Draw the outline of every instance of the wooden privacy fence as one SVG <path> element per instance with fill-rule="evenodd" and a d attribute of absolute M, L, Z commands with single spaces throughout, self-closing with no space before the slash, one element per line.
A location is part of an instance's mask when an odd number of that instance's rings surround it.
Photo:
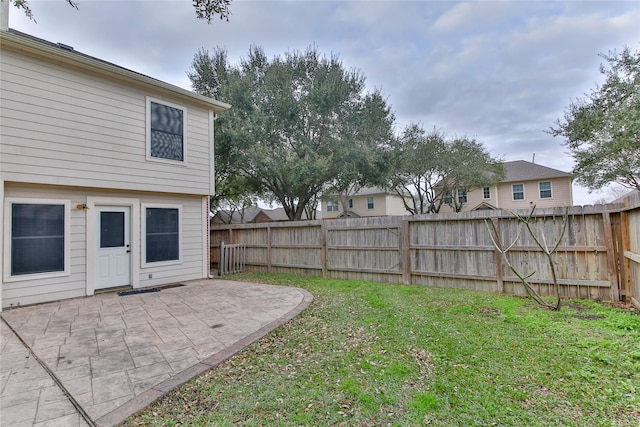
<path fill-rule="evenodd" d="M 521 225 L 511 212 L 504 211 L 477 211 L 468 213 L 387 217 L 252 224 L 216 225 L 211 228 L 212 254 L 221 240 L 246 244 L 246 270 L 320 275 L 324 277 L 394 283 L 407 283 L 524 294 L 525 290 L 516 277 L 503 262 L 502 257 L 492 243 L 486 221 L 492 221 L 506 244 L 516 239 Z M 567 228 L 554 257 L 563 297 L 616 300 L 626 297 L 640 301 L 640 199 L 615 205 L 578 206 L 569 208 Z M 549 294 L 552 288 L 551 274 L 544 255 L 524 230 L 508 254 L 510 262 L 525 274 L 534 273 L 530 280 L 541 294 Z M 561 236 L 564 208 L 536 210 L 533 231 L 543 235 L 550 245 Z"/>
<path fill-rule="evenodd" d="M 227 244 L 223 241 L 221 241 L 219 247 L 219 257 L 218 268 L 220 276 L 236 273 L 243 272 L 245 268 L 246 260 L 246 244 L 242 243 L 232 244 Z"/>

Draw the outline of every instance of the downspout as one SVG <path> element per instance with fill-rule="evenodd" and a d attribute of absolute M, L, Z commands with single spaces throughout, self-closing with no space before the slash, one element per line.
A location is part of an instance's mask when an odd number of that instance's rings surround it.
<path fill-rule="evenodd" d="M 4 234 L 3 216 L 0 212 L 0 313 L 2 310 L 2 296 L 4 283 L 4 260 L 3 256 L 4 240 L 6 237 Z M 9 0 L 0 0 L 0 31 L 8 31 L 9 11 Z M 0 209 L 4 209 L 4 180 L 2 176 L 2 162 L 0 159 Z M 0 145 L 2 142 L 0 137 L 0 139 Z M 2 151 L 0 146 L 0 152 Z"/>
<path fill-rule="evenodd" d="M 209 132 L 211 141 L 210 144 L 210 156 L 209 167 L 210 173 L 209 192 L 207 196 L 207 207 L 206 230 L 206 259 L 208 274 L 208 278 L 212 280 L 211 268 L 210 264 L 211 260 L 210 222 L 213 215 L 211 211 L 211 197 L 215 192 L 215 146 L 214 142 L 215 122 L 217 115 L 213 111 L 209 111 Z"/>

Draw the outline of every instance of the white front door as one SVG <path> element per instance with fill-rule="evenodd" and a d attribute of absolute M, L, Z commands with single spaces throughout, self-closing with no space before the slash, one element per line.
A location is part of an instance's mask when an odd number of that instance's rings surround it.
<path fill-rule="evenodd" d="M 116 206 L 96 206 L 98 227 L 97 234 L 97 276 L 96 289 L 129 286 L 131 282 L 130 211 L 130 207 Z"/>

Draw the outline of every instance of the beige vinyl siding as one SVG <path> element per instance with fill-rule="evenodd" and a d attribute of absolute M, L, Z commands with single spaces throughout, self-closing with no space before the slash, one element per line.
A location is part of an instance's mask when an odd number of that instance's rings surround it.
<path fill-rule="evenodd" d="M 462 211 L 469 211 L 475 208 L 484 202 L 501 209 L 530 209 L 534 204 L 538 208 L 573 206 L 572 191 L 572 181 L 570 177 L 515 182 L 501 183 L 496 187 L 491 187 L 490 199 L 483 199 L 483 188 L 475 188 L 467 192 L 467 202 L 463 207 Z M 540 198 L 539 182 L 551 182 L 552 192 L 552 198 Z M 524 199 L 520 200 L 513 200 L 512 184 L 523 184 L 524 190 Z M 440 213 L 448 213 L 453 212 L 452 206 L 444 205 L 440 208 Z"/>
<path fill-rule="evenodd" d="M 178 264 L 157 265 L 149 264 L 140 268 L 139 279 L 139 287 L 145 287 L 203 278 L 203 262 L 208 262 L 202 251 L 203 241 L 206 237 L 206 224 L 203 219 L 202 206 L 202 197 L 184 197 L 177 195 L 146 195 L 138 197 L 141 203 L 151 203 L 155 205 L 181 205 L 182 211 L 181 237 L 182 249 L 182 261 Z M 141 264 L 144 264 L 145 254 L 140 253 Z M 141 221 L 145 220 L 144 213 L 141 213 Z M 154 277 L 149 280 L 149 273 Z M 140 237 L 144 239 L 145 235 Z"/>
<path fill-rule="evenodd" d="M 365 195 L 353 197 L 354 206 L 352 210 L 356 213 L 362 216 L 380 216 L 386 214 L 385 209 L 385 199 L 384 194 L 368 194 L 370 195 Z M 368 198 L 373 197 L 374 206 L 373 210 L 368 208 Z"/>
<path fill-rule="evenodd" d="M 158 93 L 150 93 L 117 81 L 111 81 L 63 66 L 17 55 L 12 51 L 3 50 L 1 57 L 2 77 L 0 89 L 2 96 L 1 128 L 0 133 L 3 178 L 7 180 L 73 186 L 85 186 L 145 191 L 161 191 L 205 195 L 209 193 L 210 143 L 209 110 L 170 99 Z M 187 110 L 186 145 L 187 160 L 185 164 L 171 164 L 146 160 L 146 96 L 183 106 Z"/>
<path fill-rule="evenodd" d="M 76 210 L 75 206 L 79 203 L 84 203 L 85 196 L 77 191 L 67 191 L 61 188 L 46 188 L 29 186 L 13 185 L 6 182 L 4 196 L 8 198 L 32 198 L 36 201 L 43 199 L 57 199 L 61 201 L 70 200 L 70 246 L 71 246 L 69 275 L 49 278 L 31 279 L 26 275 L 19 281 L 3 282 L 2 303 L 3 307 L 32 304 L 55 300 L 82 296 L 86 295 L 86 219 L 85 212 Z M 10 235 L 5 235 L 4 239 L 9 239 Z M 11 256 L 9 251 L 5 256 Z M 8 215 L 5 220 L 9 220 Z"/>
<path fill-rule="evenodd" d="M 462 211 L 468 211 L 473 209 L 479 205 L 484 202 L 491 204 L 495 206 L 496 189 L 493 187 L 491 187 L 491 199 L 483 199 L 483 193 L 482 188 L 474 188 L 467 191 L 467 203 L 463 204 Z M 439 213 L 450 213 L 455 211 L 451 205 L 444 204 L 440 208 Z M 457 192 L 454 191 L 453 197 L 457 197 Z"/>
<path fill-rule="evenodd" d="M 195 195 L 166 194 L 126 191 L 115 191 L 85 188 L 75 188 L 56 186 L 45 186 L 5 182 L 4 198 L 25 198 L 70 200 L 71 209 L 70 216 L 70 274 L 67 276 L 30 280 L 25 276 L 24 280 L 6 282 L 2 283 L 2 307 L 24 305 L 87 295 L 87 262 L 93 262 L 87 259 L 87 215 L 92 215 L 96 210 L 76 210 L 76 204 L 87 203 L 87 198 L 112 198 L 135 199 L 139 203 L 132 209 L 141 209 L 141 204 L 148 203 L 156 205 L 180 205 L 182 210 L 181 238 L 182 246 L 182 258 L 180 263 L 169 265 L 132 266 L 132 276 L 136 270 L 139 277 L 132 278 L 137 287 L 147 287 L 203 278 L 203 272 L 208 270 L 208 261 L 203 253 L 206 237 L 206 223 L 203 216 L 203 197 Z M 131 234 L 132 250 L 140 251 L 139 260 L 142 265 L 144 258 L 141 242 L 144 236 Z M 144 221 L 144 215 L 139 215 L 140 221 Z M 143 229 L 139 223 L 137 230 Z M 154 277 L 149 280 L 149 273 Z"/>
<path fill-rule="evenodd" d="M 539 180 L 507 183 L 503 183 L 499 184 L 499 196 L 500 208 L 507 209 L 528 209 L 535 204 L 537 208 L 571 206 L 573 205 L 571 189 L 571 178 L 567 177 L 565 178 L 543 179 Z M 540 199 L 539 183 L 548 181 L 551 182 L 552 190 L 552 198 Z M 524 200 L 513 200 L 512 184 L 524 184 Z"/>
<path fill-rule="evenodd" d="M 387 206 L 386 213 L 388 215 L 409 215 L 409 212 L 407 211 L 401 198 L 397 196 L 393 195 L 385 195 L 386 204 L 386 208 Z M 411 201 L 409 201 L 409 205 L 411 206 Z"/>
<path fill-rule="evenodd" d="M 363 217 L 374 216 L 399 215 L 409 215 L 404 206 L 401 199 L 394 195 L 383 193 L 376 193 L 364 195 L 355 195 L 350 197 L 353 201 L 353 208 L 347 209 Z M 339 211 L 327 211 L 327 200 L 322 200 L 322 215 L 323 219 L 331 219 L 336 218 L 343 213 L 343 209 L 342 202 L 336 198 L 339 204 Z M 368 209 L 368 198 L 373 196 L 374 202 L 374 209 Z"/>

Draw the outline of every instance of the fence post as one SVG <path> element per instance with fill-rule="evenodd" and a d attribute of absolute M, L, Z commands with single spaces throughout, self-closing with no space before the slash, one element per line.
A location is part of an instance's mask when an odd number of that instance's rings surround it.
<path fill-rule="evenodd" d="M 407 284 L 411 284 L 411 266 L 410 243 L 410 223 L 408 219 L 403 219 L 399 228 L 399 264 L 402 276 L 402 283 Z"/>
<path fill-rule="evenodd" d="M 219 275 L 222 276 L 225 274 L 225 255 L 224 240 L 221 240 L 220 245 L 219 266 Z"/>
<path fill-rule="evenodd" d="M 494 248 L 494 260 L 496 267 L 496 278 L 498 286 L 503 294 L 505 291 L 503 276 L 503 260 L 502 255 L 497 248 Z M 500 233 L 500 219 L 496 217 L 490 219 L 493 223 L 496 231 L 496 233 Z"/>
<path fill-rule="evenodd" d="M 604 211 L 602 214 L 604 233 L 607 249 L 608 274 L 611 288 L 610 289 L 610 300 L 615 302 L 619 300 L 619 296 L 617 266 L 612 234 L 612 227 L 610 215 L 608 211 Z"/>
<path fill-rule="evenodd" d="M 270 225 L 268 225 L 267 228 L 267 272 L 270 273 L 272 272 L 272 230 Z"/>
<path fill-rule="evenodd" d="M 327 230 L 326 226 L 323 221 L 320 226 L 320 235 L 321 255 L 321 259 L 322 277 L 327 277 Z"/>
<path fill-rule="evenodd" d="M 624 256 L 625 251 L 630 250 L 630 233 L 628 212 L 622 211 L 620 214 L 620 224 L 621 244 L 620 251 L 621 255 L 620 268 L 620 277 L 625 289 L 625 302 L 631 302 L 632 298 L 634 295 L 632 281 L 631 260 Z"/>

